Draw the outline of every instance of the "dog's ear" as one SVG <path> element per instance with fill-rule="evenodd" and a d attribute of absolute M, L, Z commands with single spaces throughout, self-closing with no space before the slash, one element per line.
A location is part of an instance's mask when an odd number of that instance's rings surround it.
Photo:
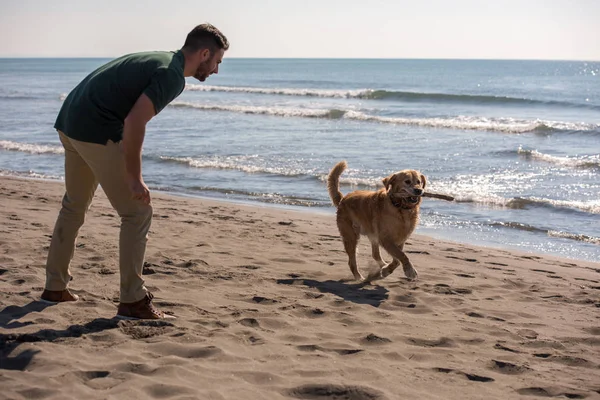
<path fill-rule="evenodd" d="M 427 180 L 426 181 L 426 177 L 422 174 L 421 175 L 422 189 L 425 189 Z"/>
<path fill-rule="evenodd" d="M 389 189 L 391 185 L 396 177 L 396 175 L 394 174 L 383 179 L 382 182 L 386 190 L 389 191 Z"/>

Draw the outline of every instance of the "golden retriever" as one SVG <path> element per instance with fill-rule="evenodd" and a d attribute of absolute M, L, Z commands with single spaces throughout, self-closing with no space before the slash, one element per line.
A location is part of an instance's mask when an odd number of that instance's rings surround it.
<path fill-rule="evenodd" d="M 339 177 L 347 167 L 346 161 L 341 161 L 333 167 L 328 176 L 328 192 L 333 203 L 337 208 L 337 223 L 349 261 L 349 267 L 355 279 L 369 282 L 389 276 L 401 263 L 405 274 L 410 279 L 416 279 L 418 273 L 403 250 L 404 244 L 415 229 L 418 222 L 420 205 L 426 184 L 426 177 L 418 171 L 412 170 L 403 170 L 390 175 L 383 179 L 384 188 L 377 191 L 356 191 L 343 195 L 339 189 Z M 356 258 L 357 245 L 361 234 L 369 238 L 372 248 L 372 256 L 380 267 L 365 279 L 359 271 Z M 388 265 L 382 259 L 380 253 L 380 245 L 394 258 Z"/>

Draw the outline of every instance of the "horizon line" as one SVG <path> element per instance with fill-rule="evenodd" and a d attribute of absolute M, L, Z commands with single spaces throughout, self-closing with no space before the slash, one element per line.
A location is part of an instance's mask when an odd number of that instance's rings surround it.
<path fill-rule="evenodd" d="M 232 56 L 225 59 L 256 60 L 345 60 L 413 60 L 466 61 L 538 61 L 573 62 L 600 62 L 600 59 L 571 59 L 541 58 L 464 58 L 426 57 L 240 57 Z M 15 60 L 22 59 L 115 59 L 123 55 L 115 56 L 4 56 L 0 55 L 0 60 L 15 59 Z M 128 55 L 133 53 L 124 53 Z"/>

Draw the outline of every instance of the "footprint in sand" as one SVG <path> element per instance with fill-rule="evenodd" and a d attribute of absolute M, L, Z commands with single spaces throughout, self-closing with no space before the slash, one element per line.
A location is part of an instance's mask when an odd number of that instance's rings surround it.
<path fill-rule="evenodd" d="M 449 368 L 434 368 L 434 371 L 444 373 L 461 375 L 467 378 L 468 380 L 478 382 L 493 382 L 494 380 L 493 378 L 477 375 L 463 372 L 463 371 L 451 369 Z"/>
<path fill-rule="evenodd" d="M 290 389 L 282 393 L 285 395 L 296 398 L 310 400 L 330 399 L 351 400 L 386 400 L 387 398 L 378 390 L 363 386 L 351 386 L 331 384 L 310 384 Z"/>
<path fill-rule="evenodd" d="M 244 326 L 255 328 L 260 328 L 260 325 L 258 321 L 254 318 L 245 318 L 240 320 L 239 319 L 238 323 Z"/>
<path fill-rule="evenodd" d="M 197 394 L 195 390 L 191 389 L 182 386 L 170 385 L 161 383 L 159 384 L 151 384 L 141 388 L 145 392 L 148 394 L 149 398 L 157 399 L 164 398 L 171 398 L 177 396 L 187 395 L 191 396 Z"/>
<path fill-rule="evenodd" d="M 453 288 L 446 284 L 435 284 L 433 290 L 435 293 L 442 294 L 471 294 L 473 290 L 466 288 Z"/>
<path fill-rule="evenodd" d="M 299 345 L 295 347 L 301 351 L 307 352 L 318 351 L 336 353 L 339 355 L 349 355 L 358 353 L 363 351 L 363 349 L 359 349 L 337 348 L 330 348 L 324 347 L 317 345 Z"/>
<path fill-rule="evenodd" d="M 599 367 L 595 364 L 583 358 L 569 356 L 563 355 L 556 355 L 545 353 L 538 353 L 533 356 L 544 359 L 550 362 L 554 362 L 565 365 L 573 367 L 581 367 L 595 369 Z"/>
<path fill-rule="evenodd" d="M 496 262 L 487 262 L 487 264 L 499 266 L 508 266 L 508 264 Z"/>
<path fill-rule="evenodd" d="M 238 268 L 242 268 L 250 270 L 257 270 L 261 268 L 260 266 L 254 265 L 240 265 L 236 267 Z"/>
<path fill-rule="evenodd" d="M 366 336 L 365 337 L 360 339 L 360 343 L 367 345 L 381 345 L 393 342 L 390 339 L 383 337 L 378 336 L 372 333 L 371 333 Z"/>
<path fill-rule="evenodd" d="M 521 353 L 521 351 L 508 347 L 501 343 L 496 343 L 494 347 L 496 349 L 497 349 L 514 353 Z"/>
<path fill-rule="evenodd" d="M 595 335 L 600 335 L 600 327 L 590 327 L 588 328 L 582 328 L 583 331 L 590 334 Z"/>
<path fill-rule="evenodd" d="M 445 337 L 438 339 L 430 339 L 414 338 L 410 337 L 406 339 L 409 344 L 424 347 L 457 347 L 452 339 Z"/>
<path fill-rule="evenodd" d="M 518 389 L 517 392 L 522 395 L 532 396 L 547 397 L 565 397 L 571 399 L 583 399 L 588 396 L 581 394 L 572 392 L 568 392 L 564 391 L 559 388 L 541 387 L 529 387 L 527 388 Z"/>
<path fill-rule="evenodd" d="M 478 262 L 478 260 L 476 259 L 470 258 L 466 258 L 454 256 L 446 256 L 446 258 L 452 259 L 456 259 L 468 262 Z"/>
<path fill-rule="evenodd" d="M 273 299 L 266 298 L 261 296 L 254 296 L 251 300 L 252 302 L 260 304 L 267 305 L 278 303 L 278 301 Z"/>
<path fill-rule="evenodd" d="M 103 378 L 107 377 L 110 373 L 109 371 L 78 371 L 73 373 L 73 374 L 81 379 L 85 382 L 90 380 L 99 378 Z"/>
<path fill-rule="evenodd" d="M 517 375 L 531 370 L 530 368 L 525 366 L 521 366 L 507 362 L 498 360 L 491 360 L 488 368 L 494 371 L 509 375 Z"/>
<path fill-rule="evenodd" d="M 30 389 L 20 390 L 16 392 L 20 394 L 26 399 L 41 399 L 51 397 L 55 394 L 60 393 L 57 391 L 52 389 L 32 388 Z"/>
<path fill-rule="evenodd" d="M 538 333 L 532 330 L 528 329 L 523 329 L 518 331 L 517 330 L 517 334 L 522 337 L 528 339 L 538 339 L 536 338 L 540 335 Z"/>

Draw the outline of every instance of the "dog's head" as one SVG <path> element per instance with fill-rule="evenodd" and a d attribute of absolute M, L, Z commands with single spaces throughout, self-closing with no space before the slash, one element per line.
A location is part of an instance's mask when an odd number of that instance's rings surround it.
<path fill-rule="evenodd" d="M 383 184 L 389 196 L 394 200 L 403 204 L 403 206 L 410 207 L 418 205 L 421 201 L 421 197 L 425 190 L 426 184 L 426 177 L 418 171 L 412 170 L 402 170 L 391 175 L 383 179 Z"/>

